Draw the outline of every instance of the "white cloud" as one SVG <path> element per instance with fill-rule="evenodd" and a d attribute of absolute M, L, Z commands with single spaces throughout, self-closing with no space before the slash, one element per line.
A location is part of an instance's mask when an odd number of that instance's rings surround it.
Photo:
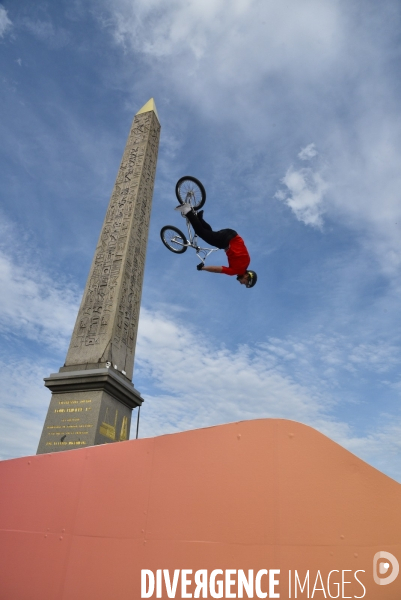
<path fill-rule="evenodd" d="M 168 423 L 167 431 L 176 431 L 231 421 L 264 417 L 281 417 L 308 422 L 321 417 L 328 403 L 317 390 L 308 389 L 282 371 L 274 353 L 264 348 L 252 349 L 246 346 L 230 351 L 222 346 L 215 347 L 198 332 L 171 318 L 167 318 L 163 315 L 142 309 L 136 356 L 142 379 L 150 378 L 160 390 L 160 394 L 152 392 L 149 405 L 157 407 L 155 417 L 157 425 L 153 419 L 154 433 L 166 432 L 165 417 Z"/>
<path fill-rule="evenodd" d="M 79 293 L 74 285 L 69 286 L 59 277 L 58 283 L 30 259 L 28 246 L 22 251 L 16 242 L 16 236 L 10 227 L 3 223 L 1 230 L 3 248 L 0 248 L 0 285 L 2 292 L 0 296 L 0 330 L 5 334 L 16 336 L 22 336 L 56 348 L 65 348 L 72 331 L 74 325 L 78 307 Z M 15 255 L 10 255 L 10 249 L 14 249 Z"/>
<path fill-rule="evenodd" d="M 325 194 L 328 188 L 328 184 L 324 180 L 322 174 L 309 168 L 304 168 L 297 170 L 290 167 L 281 181 L 287 189 L 285 191 L 280 190 L 274 196 L 289 206 L 299 221 L 317 228 L 322 228 L 323 222 L 322 216 L 324 211 L 324 206 L 323 202 Z"/>
<path fill-rule="evenodd" d="M 54 37 L 55 33 L 54 27 L 51 21 L 44 21 L 38 20 L 34 21 L 29 19 L 25 19 L 24 24 L 27 29 L 38 38 L 44 40 Z"/>
<path fill-rule="evenodd" d="M 356 344 L 343 336 L 331 337 L 315 336 L 310 339 L 272 338 L 253 346 L 242 346 L 232 350 L 204 338 L 198 330 L 187 325 L 180 311 L 170 311 L 170 316 L 142 308 L 138 340 L 135 377 L 139 379 L 139 388 L 145 397 L 140 430 L 142 436 L 151 436 L 247 419 L 264 418 L 286 418 L 311 425 L 393 476 L 401 476 L 397 466 L 399 453 L 398 433 L 401 423 L 394 417 L 390 423 L 383 420 L 365 436 L 356 434 L 353 428 L 335 415 L 338 391 L 341 374 L 346 372 L 358 377 L 367 372 L 376 372 L 389 380 L 382 385 L 400 393 L 391 372 L 399 370 L 400 362 L 395 344 L 381 342 L 373 343 L 367 341 Z M 0 284 L 3 292 L 0 298 L 0 326 L 5 335 L 21 335 L 65 352 L 77 313 L 79 293 L 62 281 L 56 286 L 53 279 L 11 244 L 13 232 L 3 225 L 2 238 L 5 247 L 14 247 L 17 255 L 12 259 L 3 249 L 0 255 Z M 22 353 L 18 358 L 4 357 L 1 365 L 4 382 L 0 396 L 0 418 L 12 435 L 3 437 L 0 456 L 6 458 L 35 452 L 50 397 L 48 391 L 43 388 L 42 379 L 60 366 L 27 359 Z"/>
<path fill-rule="evenodd" d="M 44 387 L 43 378 L 48 376 L 57 369 L 48 362 L 38 360 L 34 361 L 30 360 L 25 357 L 19 357 L 1 356 L 0 365 L 3 380 L 0 390 L 0 419 L 3 431 L 0 440 L 0 460 L 35 454 L 36 452 L 51 395 L 49 391 Z"/>
<path fill-rule="evenodd" d="M 216 130 L 207 130 L 208 157 L 223 155 L 215 178 L 232 191 L 240 180 L 242 196 L 253 199 L 258 190 L 249 194 L 248 181 L 258 184 L 265 199 L 267 186 L 276 184 L 296 155 L 303 161 L 317 158 L 316 146 L 331 168 L 323 171 L 317 159 L 313 169 L 289 168 L 277 197 L 288 204 L 296 218 L 314 227 L 321 227 L 324 215 L 360 233 L 367 248 L 380 256 L 386 266 L 394 271 L 400 266 L 400 177 L 399 106 L 391 106 L 391 69 L 380 64 L 381 50 L 374 40 L 380 39 L 380 27 L 365 51 L 360 31 L 343 2 L 314 0 L 281 2 L 210 0 L 180 0 L 167 4 L 159 0 L 114 0 L 103 5 L 112 16 L 103 22 L 111 28 L 116 42 L 135 55 L 121 62 L 137 71 L 136 86 L 157 89 L 175 123 L 196 113 L 195 126 L 203 125 L 198 116 L 206 116 Z M 149 381 L 160 382 L 160 394 L 152 388 L 146 396 L 143 425 L 149 435 L 243 418 L 282 416 L 307 421 L 346 445 L 367 450 L 371 440 L 378 453 L 387 431 L 393 453 L 395 434 L 383 425 L 368 436 L 358 437 L 347 423 L 330 417 L 336 391 L 344 373 L 356 376 L 368 368 L 384 377 L 397 364 L 396 351 L 391 345 L 364 341 L 357 344 L 330 338 L 287 340 L 271 339 L 263 346 L 236 349 L 218 348 L 178 322 L 143 312 L 140 325 L 147 328 L 139 342 L 137 372 L 150 374 Z M 1 283 L 4 294 L 0 324 L 7 336 L 16 333 L 61 349 L 67 345 L 76 315 L 79 293 L 62 282 L 57 283 L 30 259 L 19 260 L 5 251 L 1 254 Z M 32 166 L 38 152 L 58 150 L 51 143 L 53 131 L 40 122 L 41 136 L 34 135 L 35 153 L 27 145 L 19 164 L 33 172 Z M 57 140 L 74 139 L 75 147 L 93 157 L 93 149 L 82 136 L 85 127 L 73 127 L 66 111 L 58 121 L 68 123 Z M 185 139 L 184 127 L 171 127 L 171 120 L 161 139 L 178 165 L 182 157 L 176 149 Z M 57 31 L 51 22 L 30 21 L 30 32 L 46 42 L 57 37 Z M 62 151 L 62 173 L 53 165 L 45 176 L 68 181 L 67 164 Z M 339 277 L 344 304 L 357 295 L 356 288 Z M 96 154 L 100 173 L 110 161 L 104 159 L 109 139 Z M 202 134 L 187 142 L 202 151 Z M 138 53 L 151 65 L 143 76 Z M 121 90 L 118 67 L 112 85 Z M 335 314 L 340 304 L 325 296 Z M 238 177 L 229 182 L 227 164 Z M 305 139 L 317 142 L 298 150 Z M 15 143 L 24 146 L 24 139 L 17 135 Z M 231 196 L 226 192 L 215 206 Z M 300 307 L 298 323 L 306 316 Z M 237 152 L 234 162 L 230 153 L 234 146 Z M 226 119 L 231 127 L 219 128 Z M 260 244 L 255 234 L 255 254 Z M 269 157 L 269 176 L 264 168 Z M 106 14 L 98 2 L 98 13 Z M 248 180 L 237 175 L 248 172 Z M 388 385 L 398 389 L 390 377 Z M 164 171 L 172 173 L 170 162 Z M 306 318 L 305 328 L 313 329 Z M 382 306 L 390 300 L 386 293 Z M 171 138 L 165 137 L 169 125 Z M 342 256 L 341 276 L 345 270 Z M 375 260 L 367 266 L 375 269 Z M 353 318 L 361 318 L 357 310 Z M 362 260 L 356 266 L 368 264 Z"/>
<path fill-rule="evenodd" d="M 68 30 L 61 28 L 56 28 L 51 20 L 41 20 L 39 19 L 35 20 L 25 17 L 23 21 L 24 27 L 33 35 L 40 40 L 47 43 L 52 47 L 58 48 L 64 46 L 70 42 L 70 36 Z"/>
<path fill-rule="evenodd" d="M 346 428 L 342 430 L 338 429 L 337 435 L 330 435 L 330 430 L 325 431 L 323 426 L 322 432 L 327 434 L 349 450 L 362 458 L 367 462 L 374 465 L 378 469 L 388 474 L 395 479 L 401 482 L 401 418 L 387 416 L 387 418 L 382 419 L 376 430 L 371 431 L 365 436 L 359 436 L 353 435 L 351 431 Z"/>
<path fill-rule="evenodd" d="M 306 0 L 301 9 L 297 0 L 291 0 L 284 8 L 278 3 L 267 3 L 256 0 L 178 0 L 173 4 L 166 5 L 163 0 L 139 1 L 133 3 L 129 0 L 116 0 L 111 6 L 111 24 L 117 42 L 154 56 L 176 55 L 190 50 L 198 60 L 213 50 L 228 48 L 236 52 L 245 48 L 250 35 L 258 37 L 254 41 L 254 48 L 248 47 L 247 52 L 257 58 L 258 66 L 264 62 L 268 65 L 280 59 L 287 63 L 288 57 L 296 57 L 296 46 L 301 53 L 305 52 L 312 57 L 315 50 L 320 49 L 320 56 L 324 53 L 331 54 L 338 31 L 339 14 L 336 2 L 323 4 L 317 0 Z M 264 55 L 262 49 L 270 48 L 275 50 L 274 57 Z M 290 40 L 292 44 L 285 44 Z"/>
<path fill-rule="evenodd" d="M 324 382 L 328 389 L 333 389 L 341 379 L 342 374 L 347 371 L 361 378 L 369 374 L 383 374 L 387 372 L 398 372 L 401 365 L 401 360 L 396 341 L 389 340 L 385 341 L 381 340 L 372 341 L 368 339 L 362 341 L 359 334 L 356 340 L 351 336 L 338 334 L 317 334 L 305 339 L 288 338 L 284 340 L 272 338 L 260 345 L 262 349 L 286 364 L 293 363 L 293 369 L 297 374 L 298 381 L 305 381 L 305 385 L 310 386 L 310 382 L 314 380 Z M 370 333 L 371 337 L 376 338 L 375 333 Z"/>
<path fill-rule="evenodd" d="M 284 198 L 298 219 L 314 227 L 322 227 L 324 213 L 337 223 L 353 230 L 360 244 L 379 258 L 382 269 L 394 278 L 401 267 L 401 205 L 399 201 L 401 149 L 401 128 L 398 96 L 389 48 L 396 30 L 395 3 L 387 3 L 385 9 L 372 6 L 364 15 L 335 0 L 324 2 L 317 0 L 278 2 L 217 0 L 212 2 L 178 0 L 168 4 L 160 0 L 145 1 L 116 0 L 103 4 L 108 18 L 103 21 L 110 29 L 117 44 L 144 57 L 164 91 L 174 89 L 180 102 L 188 104 L 200 115 L 220 123 L 227 121 L 234 126 L 237 146 L 244 149 L 239 155 L 233 170 L 238 172 L 252 147 L 256 154 L 249 159 L 255 166 L 262 144 L 278 154 L 296 144 L 310 134 L 330 165 L 330 179 L 316 171 L 288 170 L 286 178 L 289 187 Z M 316 146 L 311 144 L 297 154 L 300 161 L 316 157 Z M 265 193 L 266 183 L 253 167 L 253 181 L 260 179 L 260 197 Z M 166 92 L 170 102 L 175 100 L 172 92 Z"/>
<path fill-rule="evenodd" d="M 7 17 L 7 12 L 3 5 L 0 5 L 0 37 L 3 38 L 5 33 L 11 28 L 12 24 L 11 20 Z"/>
<path fill-rule="evenodd" d="M 310 144 L 303 148 L 301 150 L 298 155 L 298 157 L 302 160 L 309 160 L 313 158 L 318 154 L 314 143 L 310 143 Z"/>
<path fill-rule="evenodd" d="M 342 419 L 336 407 L 343 401 L 344 390 L 340 384 L 342 374 L 350 373 L 359 379 L 371 371 L 382 372 L 399 369 L 400 361 L 396 347 L 370 344 L 353 344 L 351 340 L 343 337 L 331 338 L 320 335 L 307 340 L 283 340 L 271 338 L 265 343 L 253 347 L 243 346 L 231 352 L 223 346 L 216 346 L 182 321 L 142 308 L 138 340 L 135 378 L 146 401 L 141 412 L 140 436 L 146 437 L 224 423 L 259 418 L 284 418 L 305 423 L 314 427 L 391 475 L 401 479 L 398 439 L 396 433 L 401 425 L 400 417 L 393 417 L 390 426 L 388 417 L 378 418 L 376 425 L 363 435 Z M 349 371 L 348 366 L 351 361 L 353 368 Z"/>
<path fill-rule="evenodd" d="M 399 199 L 399 190 L 401 186 L 401 177 L 399 167 L 401 159 L 401 145 L 399 139 L 401 127 L 397 119 L 393 114 L 391 131 L 388 127 L 387 116 L 382 117 L 381 126 L 377 125 L 379 118 L 372 118 L 372 123 L 366 123 L 367 116 L 355 124 L 359 137 L 355 147 L 355 140 L 351 141 L 345 133 L 338 139 L 331 140 L 331 145 L 337 151 L 326 156 L 330 165 L 330 169 L 320 161 L 316 166 L 297 169 L 290 166 L 281 182 L 286 186 L 275 193 L 275 197 L 289 206 L 297 219 L 312 227 L 322 228 L 325 213 L 333 220 L 356 231 L 360 247 L 370 255 L 375 255 L 379 266 L 384 273 L 392 278 L 398 278 L 401 265 L 401 203 Z M 315 159 L 318 155 L 314 144 L 310 144 L 300 151 L 298 158 L 302 160 Z M 371 114 L 367 109 L 365 116 Z"/>
<path fill-rule="evenodd" d="M 115 42 L 127 50 L 142 54 L 151 64 L 153 74 L 160 71 L 160 77 L 176 89 L 182 101 L 196 106 L 197 110 L 213 118 L 239 120 L 238 125 L 246 130 L 249 120 L 253 120 L 257 130 L 267 113 L 273 114 L 271 105 L 277 102 L 270 79 L 285 78 L 288 82 L 295 77 L 303 86 L 305 82 L 327 72 L 342 48 L 341 25 L 341 12 L 336 1 L 323 3 L 318 0 L 304 0 L 301 5 L 297 0 L 290 0 L 285 4 L 260 0 L 189 0 L 177 0 L 173 3 L 166 3 L 161 0 L 131 2 L 131 0 L 115 0 L 112 4 L 104 1 L 100 19 L 112 32 Z M 238 93 L 246 88 L 247 93 Z"/>
<path fill-rule="evenodd" d="M 385 112 L 379 113 L 373 106 L 374 102 L 380 102 L 371 91 L 360 110 L 361 114 L 355 121 L 352 138 L 344 135 L 339 140 L 335 135 L 331 141 L 339 151 L 330 158 L 330 176 L 332 184 L 332 193 L 326 207 L 331 216 L 362 234 L 362 242 L 367 250 L 376 254 L 384 272 L 392 277 L 398 277 L 401 264 L 401 204 L 400 200 L 401 174 L 399 167 L 401 160 L 401 124 L 398 108 L 393 107 L 391 101 Z M 377 87 L 386 87 L 384 82 L 376 82 Z"/>

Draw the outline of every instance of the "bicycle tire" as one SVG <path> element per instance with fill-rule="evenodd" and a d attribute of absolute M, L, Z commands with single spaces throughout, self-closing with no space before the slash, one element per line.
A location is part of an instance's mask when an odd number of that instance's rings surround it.
<path fill-rule="evenodd" d="M 190 176 L 184 176 L 178 180 L 175 191 L 178 201 L 182 204 L 185 202 L 189 202 L 193 208 L 193 209 L 198 210 L 205 204 L 206 198 L 206 192 L 202 183 L 194 177 Z"/>
<path fill-rule="evenodd" d="M 189 244 L 185 236 L 179 229 L 174 226 L 167 225 L 162 228 L 160 232 L 160 236 L 163 243 L 171 252 L 176 253 L 184 253 L 187 249 L 188 246 L 183 244 Z M 178 237 L 179 241 L 178 243 L 173 240 Z"/>

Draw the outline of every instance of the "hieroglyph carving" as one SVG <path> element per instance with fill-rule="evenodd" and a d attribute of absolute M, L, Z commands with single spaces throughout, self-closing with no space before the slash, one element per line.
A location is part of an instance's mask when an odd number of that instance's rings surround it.
<path fill-rule="evenodd" d="M 136 114 L 129 136 L 102 229 L 66 359 L 66 366 L 110 361 L 132 378 L 134 356 L 145 262 L 148 233 L 158 149 L 160 126 L 154 111 Z"/>

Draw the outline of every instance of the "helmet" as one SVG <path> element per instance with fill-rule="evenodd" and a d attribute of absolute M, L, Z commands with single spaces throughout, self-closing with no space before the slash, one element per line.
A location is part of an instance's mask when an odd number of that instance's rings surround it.
<path fill-rule="evenodd" d="M 252 288 L 257 282 L 257 275 L 255 271 L 249 270 L 246 273 L 248 274 L 249 280 L 248 284 L 245 286 L 248 288 Z"/>

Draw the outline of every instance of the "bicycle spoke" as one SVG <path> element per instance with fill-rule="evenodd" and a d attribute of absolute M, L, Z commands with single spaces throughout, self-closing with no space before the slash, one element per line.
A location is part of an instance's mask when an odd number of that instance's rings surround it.
<path fill-rule="evenodd" d="M 187 248 L 187 243 L 185 238 L 183 234 L 177 228 L 167 226 L 161 229 L 161 237 L 163 242 L 167 248 L 176 253 L 183 253 Z"/>
<path fill-rule="evenodd" d="M 166 241 L 174 248 L 178 248 L 183 246 L 183 244 L 179 242 L 176 235 L 173 235 L 176 233 L 174 232 L 167 231 L 164 236 Z"/>
<path fill-rule="evenodd" d="M 202 198 L 202 193 L 198 185 L 194 182 L 185 179 L 179 187 L 179 194 L 183 201 L 188 203 L 195 207 L 201 202 Z"/>

